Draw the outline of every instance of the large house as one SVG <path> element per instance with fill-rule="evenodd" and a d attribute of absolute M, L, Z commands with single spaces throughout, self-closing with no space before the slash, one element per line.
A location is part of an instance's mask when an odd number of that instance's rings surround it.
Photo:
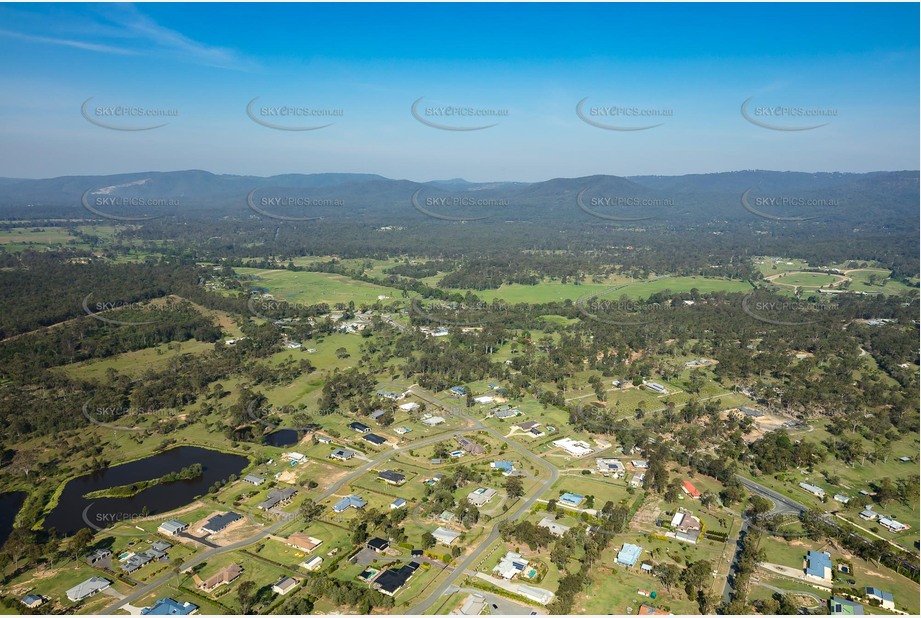
<path fill-rule="evenodd" d="M 366 434 L 372 429 L 368 426 L 356 421 L 349 424 L 350 428 L 359 433 Z"/>
<path fill-rule="evenodd" d="M 552 444 L 556 447 L 561 448 L 573 457 L 582 457 L 592 453 L 593 451 L 592 447 L 587 443 L 583 441 L 575 441 L 568 437 L 553 441 Z"/>
<path fill-rule="evenodd" d="M 498 492 L 494 489 L 490 488 L 483 488 L 481 487 L 470 493 L 467 497 L 467 502 L 475 506 L 481 507 L 490 502 L 493 497 L 497 495 Z"/>
<path fill-rule="evenodd" d="M 686 481 L 682 481 L 681 488 L 684 493 L 688 496 L 693 499 L 700 499 L 701 493 L 690 481 L 684 480 Z"/>
<path fill-rule="evenodd" d="M 563 536 L 570 528 L 570 527 L 558 523 L 554 520 L 545 516 L 537 525 L 542 528 L 546 528 L 550 533 L 557 537 Z"/>
<path fill-rule="evenodd" d="M 481 455 L 485 453 L 485 448 L 478 443 L 463 437 L 457 437 L 456 440 L 462 450 L 475 455 Z"/>
<path fill-rule="evenodd" d="M 367 502 L 360 498 L 359 496 L 352 494 L 341 499 L 333 505 L 333 511 L 336 513 L 341 513 L 351 508 L 360 509 L 366 506 Z"/>
<path fill-rule="evenodd" d="M 799 482 L 799 487 L 805 491 L 821 499 L 825 497 L 825 491 L 821 488 L 811 484 L 803 482 Z"/>
<path fill-rule="evenodd" d="M 235 563 L 233 563 L 221 569 L 215 575 L 203 581 L 197 586 L 202 590 L 206 592 L 210 592 L 223 585 L 231 583 L 241 576 L 244 570 L 242 566 Z"/>
<path fill-rule="evenodd" d="M 330 453 L 330 458 L 341 461 L 347 461 L 355 457 L 355 452 L 346 449 L 338 448 Z"/>
<path fill-rule="evenodd" d="M 268 495 L 266 500 L 257 505 L 257 508 L 267 511 L 277 506 L 288 504 L 297 493 L 294 489 L 287 488 L 282 490 L 276 489 L 271 490 Z"/>
<path fill-rule="evenodd" d="M 807 553 L 805 571 L 806 578 L 818 581 L 824 583 L 830 583 L 832 579 L 832 566 L 831 557 L 828 552 L 817 552 L 810 549 Z"/>
<path fill-rule="evenodd" d="M 317 547 L 322 544 L 322 540 L 313 537 L 303 533 L 298 532 L 296 533 L 292 533 L 286 540 L 286 544 L 294 548 L 307 554 Z"/>
<path fill-rule="evenodd" d="M 385 470 L 378 473 L 377 478 L 391 485 L 398 486 L 402 485 L 406 479 L 404 474 L 389 470 Z"/>
<path fill-rule="evenodd" d="M 192 615 L 199 609 L 198 606 L 188 602 L 179 602 L 171 598 L 164 598 L 159 600 L 152 606 L 141 610 L 141 615 L 160 616 L 181 616 Z"/>
<path fill-rule="evenodd" d="M 405 585 L 419 567 L 419 563 L 413 561 L 398 568 L 391 568 L 384 571 L 374 580 L 373 586 L 382 593 L 392 597 Z"/>
<path fill-rule="evenodd" d="M 458 532 L 440 526 L 431 533 L 435 540 L 441 544 L 450 546 L 462 535 Z"/>
<path fill-rule="evenodd" d="M 497 573 L 502 578 L 506 580 L 510 580 L 524 572 L 530 563 L 519 554 L 511 551 L 508 551 L 498 564 L 493 568 L 493 572 Z"/>
<path fill-rule="evenodd" d="M 558 500 L 558 504 L 574 508 L 578 508 L 579 506 L 585 499 L 584 495 L 567 492 L 561 495 Z"/>
<path fill-rule="evenodd" d="M 630 568 L 634 567 L 640 556 L 643 550 L 642 547 L 628 543 L 624 543 L 616 558 L 616 563 L 623 566 Z"/>
<path fill-rule="evenodd" d="M 214 534 L 226 528 L 231 524 L 237 521 L 242 520 L 242 516 L 233 512 L 228 512 L 226 513 L 221 513 L 210 518 L 200 529 L 205 533 L 210 534 Z"/>
<path fill-rule="evenodd" d="M 884 517 L 880 517 L 878 521 L 879 524 L 891 532 L 901 532 L 908 529 L 909 526 L 890 518 Z"/>
<path fill-rule="evenodd" d="M 386 444 L 387 440 L 379 435 L 371 433 L 369 433 L 362 436 L 362 439 L 376 446 L 380 446 Z"/>
<path fill-rule="evenodd" d="M 883 591 L 874 587 L 865 587 L 865 593 L 870 602 L 875 601 L 879 602 L 879 606 L 885 609 L 893 610 L 895 609 L 894 598 L 893 594 L 889 592 Z"/>
<path fill-rule="evenodd" d="M 111 583 L 109 580 L 99 577 L 92 577 L 65 591 L 66 595 L 71 601 L 76 602 L 80 601 L 96 594 L 110 587 Z"/>
<path fill-rule="evenodd" d="M 847 616 L 864 615 L 863 607 L 861 604 L 839 597 L 832 597 L 829 601 L 829 614 L 833 616 Z"/>
<path fill-rule="evenodd" d="M 609 474 L 616 478 L 622 478 L 625 474 L 626 470 L 624 465 L 620 460 L 611 458 L 596 458 L 596 466 L 599 472 L 603 474 Z"/>
<path fill-rule="evenodd" d="M 671 521 L 671 525 L 675 530 L 677 538 L 691 542 L 696 543 L 702 531 L 702 525 L 699 519 L 687 513 L 681 512 L 676 512 Z"/>

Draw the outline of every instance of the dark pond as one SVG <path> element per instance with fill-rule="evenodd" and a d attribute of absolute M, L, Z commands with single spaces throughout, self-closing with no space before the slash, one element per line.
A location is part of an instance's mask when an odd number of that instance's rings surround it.
<path fill-rule="evenodd" d="M 54 510 L 45 518 L 44 525 L 46 529 L 54 527 L 61 533 L 69 535 L 84 527 L 101 529 L 120 521 L 128 521 L 142 517 L 145 505 L 149 515 L 166 512 L 188 504 L 197 497 L 205 494 L 216 481 L 226 479 L 233 474 L 238 475 L 250 463 L 246 457 L 194 446 L 181 446 L 140 460 L 115 466 L 98 473 L 84 475 L 67 483 Z M 103 498 L 87 499 L 82 496 L 89 492 L 157 478 L 171 472 L 176 472 L 195 463 L 203 465 L 203 474 L 196 478 L 155 485 L 129 498 Z"/>
<path fill-rule="evenodd" d="M 277 447 L 285 447 L 295 444 L 299 441 L 300 437 L 297 431 L 293 429 L 280 429 L 265 436 L 263 441 L 265 445 Z"/>
<path fill-rule="evenodd" d="M 21 491 L 0 494 L 0 547 L 4 544 L 13 529 L 13 524 L 16 516 L 23 505 L 27 496 L 27 492 Z"/>

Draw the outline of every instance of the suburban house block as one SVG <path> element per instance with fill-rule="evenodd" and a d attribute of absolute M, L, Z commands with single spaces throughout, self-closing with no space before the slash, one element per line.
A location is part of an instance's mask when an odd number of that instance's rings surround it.
<path fill-rule="evenodd" d="M 580 494 L 566 492 L 561 495 L 558 500 L 558 504 L 571 507 L 576 508 L 584 501 L 585 497 Z"/>
<path fill-rule="evenodd" d="M 272 590 L 279 595 L 284 595 L 296 588 L 299 582 L 295 579 L 287 576 L 284 576 L 274 584 L 273 583 Z"/>
<path fill-rule="evenodd" d="M 378 473 L 377 478 L 391 485 L 398 486 L 402 485 L 406 479 L 404 474 L 389 470 L 385 470 Z"/>
<path fill-rule="evenodd" d="M 296 494 L 296 490 L 288 488 L 289 489 L 274 489 L 270 491 L 266 499 L 256 506 L 261 510 L 269 510 L 277 506 L 288 504 Z"/>
<path fill-rule="evenodd" d="M 538 524 L 539 527 L 548 529 L 553 536 L 562 537 L 570 528 L 570 527 L 558 523 L 554 520 L 545 516 Z"/>
<path fill-rule="evenodd" d="M 881 607 L 885 609 L 893 610 L 895 609 L 894 598 L 893 594 L 874 587 L 865 587 L 865 594 L 870 601 L 878 601 Z"/>
<path fill-rule="evenodd" d="M 825 495 L 825 491 L 821 488 L 811 484 L 803 482 L 799 482 L 799 487 L 805 491 L 819 498 L 823 498 Z"/>
<path fill-rule="evenodd" d="M 368 503 L 359 497 L 359 496 L 352 494 L 341 499 L 333 505 L 333 511 L 336 513 L 341 513 L 350 508 L 361 509 Z"/>
<path fill-rule="evenodd" d="M 228 512 L 213 516 L 202 526 L 201 530 L 208 534 L 213 534 L 221 531 L 231 524 L 242 519 L 242 516 L 233 512 Z"/>
<path fill-rule="evenodd" d="M 159 599 L 153 606 L 141 610 L 141 615 L 160 616 L 182 616 L 191 615 L 197 612 L 198 606 L 189 602 L 180 602 L 170 598 Z"/>
<path fill-rule="evenodd" d="M 690 481 L 683 481 L 681 486 L 682 490 L 685 494 L 691 498 L 696 499 L 700 499 L 701 493 Z"/>
<path fill-rule="evenodd" d="M 864 615 L 863 607 L 861 604 L 838 597 L 832 597 L 829 602 L 829 613 L 833 616 L 845 616 Z"/>
<path fill-rule="evenodd" d="M 402 588 L 403 588 L 421 564 L 414 562 L 410 562 L 397 569 L 393 568 L 388 569 L 381 573 L 373 582 L 373 586 L 382 593 L 392 597 Z"/>
<path fill-rule="evenodd" d="M 436 541 L 445 545 L 451 545 L 461 536 L 460 533 L 440 526 L 432 532 L 432 534 Z"/>
<path fill-rule="evenodd" d="M 805 574 L 807 578 L 826 583 L 832 582 L 832 564 L 829 552 L 818 552 L 810 550 L 807 552 Z"/>
<path fill-rule="evenodd" d="M 309 553 L 322 544 L 323 541 L 303 533 L 298 532 L 296 533 L 292 533 L 286 540 L 287 545 L 305 553 Z"/>
<path fill-rule="evenodd" d="M 485 453 L 485 448 L 478 443 L 463 437 L 457 437 L 456 440 L 462 450 L 475 455 L 481 455 Z"/>
<path fill-rule="evenodd" d="M 108 588 L 112 584 L 109 580 L 99 577 L 92 577 L 65 591 L 66 595 L 71 601 L 76 602 L 92 596 Z"/>
<path fill-rule="evenodd" d="M 481 487 L 470 493 L 467 497 L 467 502 L 475 506 L 480 507 L 490 502 L 493 497 L 497 495 L 498 492 L 494 489 L 490 488 L 483 488 Z"/>
<path fill-rule="evenodd" d="M 493 572 L 498 574 L 502 578 L 506 580 L 510 580 L 524 572 L 530 563 L 519 554 L 511 551 L 508 551 L 498 564 L 493 568 Z"/>
<path fill-rule="evenodd" d="M 330 454 L 330 458 L 341 461 L 347 461 L 355 457 L 355 452 L 345 449 L 337 448 Z"/>
<path fill-rule="evenodd" d="M 244 570 L 241 565 L 234 563 L 221 569 L 213 576 L 208 579 L 201 582 L 198 587 L 205 592 L 210 592 L 223 585 L 231 583 L 241 576 Z"/>
<path fill-rule="evenodd" d="M 556 447 L 561 448 L 573 457 L 583 457 L 593 452 L 592 447 L 587 443 L 583 441 L 575 441 L 568 437 L 551 442 Z"/>
<path fill-rule="evenodd" d="M 643 550 L 642 547 L 628 543 L 624 543 L 616 558 L 616 563 L 627 567 L 632 568 L 636 563 Z"/>
<path fill-rule="evenodd" d="M 362 439 L 368 442 L 377 446 L 380 446 L 386 443 L 388 441 L 386 439 L 378 435 L 371 433 L 369 433 L 362 436 Z"/>
<path fill-rule="evenodd" d="M 905 530 L 909 529 L 909 526 L 890 518 L 884 517 L 880 517 L 878 521 L 879 524 L 891 532 L 901 532 Z"/>

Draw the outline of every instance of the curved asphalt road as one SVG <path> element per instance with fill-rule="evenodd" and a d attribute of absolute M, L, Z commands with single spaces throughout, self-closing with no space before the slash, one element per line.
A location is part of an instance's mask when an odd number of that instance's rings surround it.
<path fill-rule="evenodd" d="M 482 422 L 469 416 L 458 408 L 453 407 L 438 399 L 433 395 L 415 385 L 408 390 L 421 399 L 447 410 L 453 414 L 472 422 L 476 430 L 484 430 L 494 437 L 504 442 L 517 451 L 524 457 L 548 470 L 551 477 L 532 495 L 524 500 L 519 506 L 507 519 L 512 520 L 516 519 L 524 513 L 534 504 L 538 497 L 548 490 L 559 477 L 559 471 L 556 467 L 535 455 L 517 442 L 510 441 L 497 431 L 482 424 Z M 454 570 L 426 599 L 405 612 L 406 614 L 417 615 L 423 614 L 444 594 L 453 586 L 453 582 L 465 572 L 477 559 L 481 553 L 499 538 L 498 522 L 496 522 L 489 534 Z"/>
<path fill-rule="evenodd" d="M 386 451 L 333 484 L 319 496 L 314 499 L 319 502 L 333 495 L 342 487 L 363 474 L 376 465 L 400 453 L 405 449 L 416 448 L 443 440 L 447 437 L 461 435 L 474 429 L 464 429 L 440 433 L 420 441 Z M 182 564 L 181 569 L 184 571 L 220 554 L 242 548 L 257 542 L 268 536 L 277 532 L 296 519 L 282 520 L 264 528 L 258 533 L 247 539 L 231 544 L 207 550 Z M 136 589 L 121 599 L 100 610 L 99 614 L 110 614 L 120 609 L 125 605 L 140 599 L 149 594 L 164 584 L 174 575 L 170 572 Z"/>

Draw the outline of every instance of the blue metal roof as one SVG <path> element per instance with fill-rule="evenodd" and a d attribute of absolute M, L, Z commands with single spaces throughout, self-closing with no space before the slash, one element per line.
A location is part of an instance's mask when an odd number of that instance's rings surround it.
<path fill-rule="evenodd" d="M 164 616 L 175 615 L 189 615 L 199 607 L 188 602 L 180 603 L 171 598 L 165 598 L 157 601 L 155 605 L 149 608 L 142 609 L 141 613 L 145 615 L 160 615 Z"/>
<path fill-rule="evenodd" d="M 807 553 L 807 561 L 806 574 L 814 576 L 823 579 L 826 577 L 825 568 L 831 569 L 832 565 L 830 555 L 826 552 L 818 552 L 810 550 Z"/>
<path fill-rule="evenodd" d="M 579 504 L 584 500 L 584 496 L 577 494 L 567 492 L 560 496 L 559 501 L 574 504 Z"/>
<path fill-rule="evenodd" d="M 631 567 L 634 566 L 643 550 L 640 546 L 634 545 L 629 543 L 625 543 L 617 556 L 616 563 Z"/>

